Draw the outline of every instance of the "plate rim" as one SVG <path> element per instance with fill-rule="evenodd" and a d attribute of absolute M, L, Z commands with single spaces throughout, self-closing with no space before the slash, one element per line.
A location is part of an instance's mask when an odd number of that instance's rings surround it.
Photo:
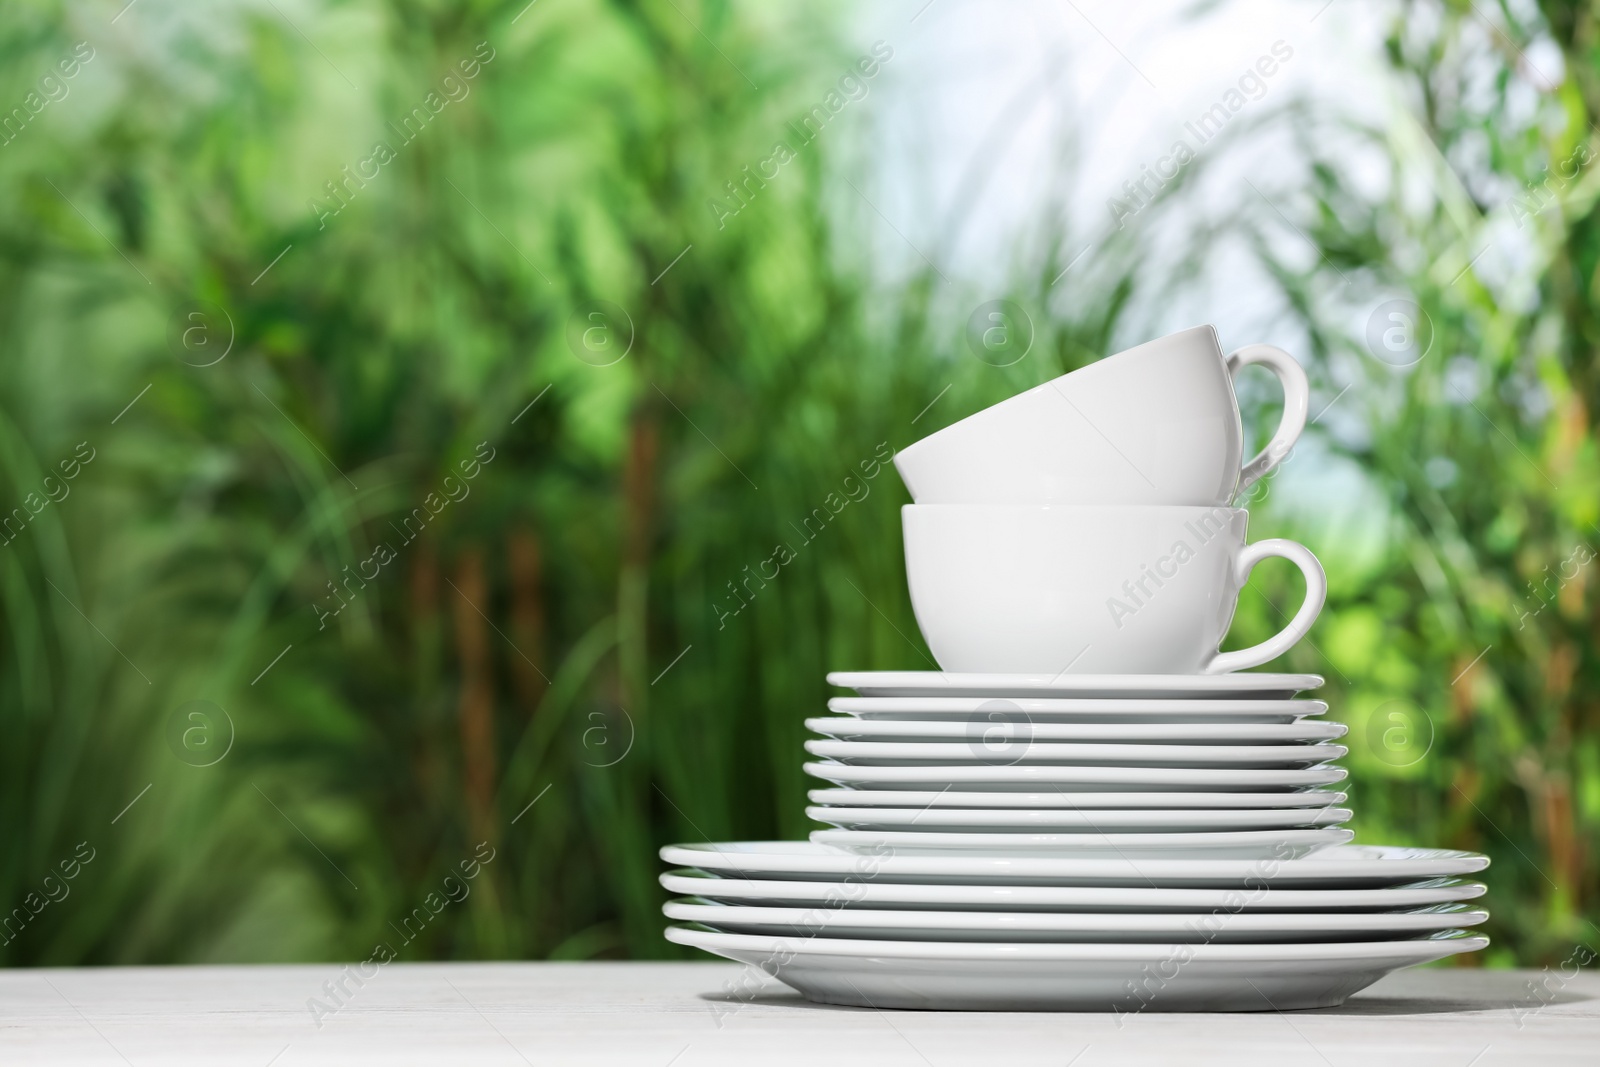
<path fill-rule="evenodd" d="M 1264 754 L 1263 763 L 1321 763 L 1339 759 L 1349 754 L 1350 748 L 1333 738 L 1304 743 L 1245 745 L 1219 744 L 1080 742 L 1018 739 L 1012 743 L 1024 746 L 1025 753 L 1042 750 L 1060 760 L 1123 759 L 1135 761 L 1142 756 L 1146 760 L 1167 764 L 1187 758 L 1199 759 L 1200 754 L 1237 753 L 1231 756 L 1220 756 L 1206 764 L 1246 761 L 1251 753 Z M 802 744 L 806 752 L 822 760 L 873 757 L 884 759 L 931 759 L 962 765 L 984 762 L 985 758 L 961 741 L 849 740 L 827 737 L 806 739 Z M 914 750 L 944 745 L 967 752 L 964 757 L 956 751 L 918 757 Z M 850 750 L 838 753 L 817 750 L 812 746 L 851 746 Z M 1324 759 L 1316 759 L 1318 748 L 1330 752 Z M 1009 766 L 1028 761 L 1025 755 L 1012 763 L 999 764 Z M 1169 758 L 1157 762 L 1152 752 Z M 1083 751 L 1057 752 L 1062 749 Z"/>
<path fill-rule="evenodd" d="M 1306 846 L 1347 844 L 1354 840 L 1354 831 L 1341 827 L 1273 828 L 1247 830 L 1098 833 L 997 833 L 902 830 L 881 831 L 838 828 L 813 830 L 809 839 L 823 845 L 842 838 L 866 846 L 882 844 L 892 848 L 950 848 L 981 853 L 1013 846 L 1026 848 L 1073 847 L 1104 849 L 1151 847 L 1178 849 L 1184 847 L 1239 847 L 1276 844 L 1300 847 Z"/>
<path fill-rule="evenodd" d="M 864 926 L 879 925 L 896 930 L 980 930 L 984 928 L 1030 930 L 1038 932 L 1160 932 L 1168 925 L 1176 929 L 1183 922 L 1215 917 L 1218 910 L 1134 912 L 1013 911 L 976 909 L 952 911 L 851 907 L 832 909 L 849 925 Z M 1439 930 L 1480 926 L 1491 918 L 1488 910 L 1459 901 L 1434 906 L 1457 908 L 1447 912 L 1403 910 L 1379 911 L 1283 911 L 1241 910 L 1225 915 L 1229 924 L 1243 917 L 1244 926 L 1262 932 L 1303 931 L 1307 933 L 1373 930 Z M 767 918 L 727 919 L 731 922 L 775 924 L 803 921 L 820 909 L 804 906 L 700 903 L 692 899 L 675 898 L 663 903 L 663 915 L 675 921 L 713 925 L 682 909 L 719 909 L 731 915 L 745 912 L 792 913 L 786 917 L 771 915 Z M 1385 925 L 1376 920 L 1398 916 L 1425 916 L 1438 919 L 1438 926 L 1424 923 Z M 1119 928 L 1115 920 L 1142 919 L 1146 925 L 1132 924 Z M 1343 920 L 1330 926 L 1312 925 L 1328 920 Z M 1372 920 L 1370 927 L 1355 920 Z"/>
<path fill-rule="evenodd" d="M 963 824 L 975 827 L 987 825 L 1003 827 L 1047 827 L 1053 824 L 1033 820 L 1025 817 L 1061 813 L 1093 812 L 1088 819 L 1137 815 L 1152 821 L 1162 818 L 1210 816 L 1237 816 L 1242 820 L 1251 815 L 1261 817 L 1268 813 L 1291 813 L 1300 818 L 1322 818 L 1332 824 L 1344 823 L 1353 819 L 1353 809 L 1329 806 L 1325 807 L 1281 808 L 1186 809 L 1136 808 L 1123 809 L 1021 808 L 930 808 L 917 813 L 913 819 L 930 811 L 938 811 L 948 820 L 952 812 L 989 817 L 989 823 L 976 819 Z M 885 812 L 912 812 L 912 808 L 808 804 L 804 810 L 808 818 L 837 826 L 835 817 L 857 822 L 880 820 Z M 938 825 L 938 817 L 928 815 L 928 826 Z M 1140 823 L 1135 819 L 1129 819 L 1127 823 Z M 1295 827 L 1283 826 L 1278 829 L 1290 829 Z"/>
<path fill-rule="evenodd" d="M 959 777 L 964 784 L 988 781 L 1001 782 L 1045 781 L 1058 783 L 1075 781 L 1109 783 L 1124 780 L 1114 775 L 1124 775 L 1136 784 L 1206 785 L 1225 784 L 1295 787 L 1329 785 L 1348 779 L 1348 770 L 1333 764 L 1309 768 L 1266 769 L 1164 766 L 1154 767 L 1083 766 L 1051 764 L 1016 764 L 1005 766 L 879 766 L 807 761 L 801 767 L 806 774 L 827 781 L 865 781 L 906 782 L 941 780 L 949 775 Z M 1255 778 L 1236 779 L 1236 775 L 1287 775 L 1302 776 L 1287 779 Z M 1098 776 L 1095 772 L 1116 772 Z"/>
<path fill-rule="evenodd" d="M 827 707 L 838 714 L 858 716 L 864 712 L 889 711 L 908 713 L 921 710 L 957 714 L 970 714 L 980 710 L 982 704 L 1003 700 L 1037 713 L 1117 715 L 1185 715 L 1206 713 L 1228 715 L 1291 715 L 1302 718 L 1324 715 L 1331 705 L 1317 698 L 1181 697 L 1083 697 L 960 695 L 835 695 L 828 696 Z M 834 705 L 865 704 L 861 710 L 838 710 Z"/>
<path fill-rule="evenodd" d="M 854 853 L 809 841 L 765 841 L 757 842 L 707 842 L 665 845 L 659 851 L 660 859 L 674 866 L 706 869 L 694 860 L 716 857 L 740 858 L 741 853 L 721 851 L 719 845 L 785 846 L 790 851 L 764 854 L 790 862 L 803 864 L 826 860 L 857 864 L 873 862 L 923 870 L 904 870 L 906 876 L 1059 877 L 1116 877 L 1156 875 L 1177 878 L 1260 878 L 1269 883 L 1321 877 L 1364 877 L 1369 874 L 1408 880 L 1476 874 L 1490 866 L 1490 857 L 1481 853 L 1411 846 L 1345 844 L 1330 846 L 1308 856 L 1274 861 L 1278 870 L 1265 876 L 1259 871 L 1260 859 L 1149 859 L 1136 862 L 1111 858 L 962 856 L 873 856 Z M 1407 875 L 1384 871 L 1384 866 L 1406 863 L 1461 866 L 1460 870 L 1433 870 Z M 1427 856 L 1369 855 L 1356 859 L 1330 859 L 1326 853 L 1352 848 L 1386 853 L 1421 852 Z M 743 856 L 753 858 L 763 854 L 744 851 Z M 740 871 L 736 863 L 725 866 Z M 671 853 L 685 856 L 677 860 Z"/>
<path fill-rule="evenodd" d="M 1051 896 L 1104 894 L 1145 907 L 1173 907 L 1174 903 L 1162 903 L 1171 894 L 1209 894 L 1223 898 L 1239 890 L 1225 887 L 1079 886 L 1011 886 L 999 884 L 903 883 L 857 883 L 791 879 L 726 877 L 694 868 L 678 867 L 659 873 L 658 882 L 670 892 L 693 896 L 706 895 L 695 891 L 713 883 L 747 890 L 746 896 L 752 898 L 763 892 L 814 895 L 820 903 L 829 899 L 830 892 L 849 892 L 858 888 L 883 889 L 893 896 L 958 896 L 976 891 L 988 894 L 1004 892 L 1010 895 L 1040 896 L 1037 906 L 1062 906 L 1042 899 Z M 1375 906 L 1409 906 L 1386 903 L 1382 898 L 1407 893 L 1465 890 L 1468 895 L 1448 897 L 1438 903 L 1477 900 L 1488 894 L 1487 883 L 1458 878 L 1455 886 L 1430 886 L 1411 883 L 1381 886 L 1305 889 L 1264 886 L 1257 890 L 1263 897 L 1282 896 L 1301 898 L 1311 893 L 1319 896 L 1355 894 L 1361 898 L 1345 903 L 1308 904 L 1302 899 L 1291 899 L 1287 904 L 1330 908 L 1353 908 Z M 695 884 L 696 889 L 676 888 L 666 883 L 668 878 Z M 1243 910 L 1268 910 L 1248 903 Z M 918 899 L 918 904 L 938 902 Z M 1213 908 L 1225 905 L 1196 905 Z M 737 890 L 729 897 L 739 899 Z"/>
<path fill-rule="evenodd" d="M 1491 942 L 1487 936 L 1460 930 L 1441 931 L 1441 936 L 1399 940 L 1344 942 L 1202 943 L 1089 943 L 888 941 L 869 939 L 784 937 L 779 935 L 732 934 L 670 926 L 665 929 L 669 941 L 704 948 L 696 940 L 714 939 L 733 951 L 773 952 L 783 942 L 796 956 L 810 955 L 843 958 L 892 958 L 970 962 L 1006 961 L 1067 962 L 1159 962 L 1187 952 L 1189 960 L 1241 963 L 1352 962 L 1416 958 L 1420 962 L 1483 949 Z"/>
<path fill-rule="evenodd" d="M 1166 692 L 1182 686 L 1204 692 L 1240 693 L 1261 692 L 1305 692 L 1326 684 L 1323 675 L 1244 671 L 1220 674 L 1092 674 L 1070 675 L 1063 671 L 1053 676 L 1043 672 L 1013 673 L 871 670 L 867 671 L 829 671 L 826 676 L 828 684 L 847 689 L 918 688 L 983 690 L 1076 691 L 1090 690 L 1116 692 L 1153 690 Z"/>
<path fill-rule="evenodd" d="M 807 799 L 812 805 L 851 807 L 967 807 L 973 810 L 992 808 L 1017 808 L 1017 799 L 1041 795 L 1019 791 L 924 790 L 906 789 L 855 789 L 838 785 L 813 788 L 807 791 Z M 1235 804 L 1217 810 L 1303 810 L 1344 805 L 1350 796 L 1342 790 L 1310 788 L 1269 793 L 1189 791 L 1061 792 L 1041 791 L 1051 797 L 1075 798 L 1079 797 L 1114 798 L 1128 808 L 1130 798 L 1158 796 L 1175 801 L 1184 798 L 1206 797 L 1208 801 L 1219 803 L 1228 798 L 1264 798 L 1272 803 Z M 847 793 L 856 795 L 848 799 L 860 803 L 834 804 L 834 800 L 816 800 L 816 794 Z M 1102 810 L 1116 805 L 1105 805 L 1100 808 L 1061 804 L 1038 810 Z M 1315 803 L 1285 803 L 1290 799 L 1313 797 L 1338 797 L 1320 805 Z M 889 803 L 886 798 L 906 796 L 916 794 L 918 799 Z M 937 804 L 942 797 L 962 800 L 963 804 Z M 1182 807 L 1174 810 L 1199 810 L 1200 804 Z M 985 803 L 992 799 L 1004 800 L 1008 803 Z M 869 798 L 879 800 L 877 804 L 865 803 Z"/>
<path fill-rule="evenodd" d="M 1238 746 L 1256 745 L 1277 747 L 1298 744 L 1308 745 L 1339 741 L 1349 735 L 1349 726 L 1335 719 L 1309 719 L 1294 723 L 1225 722 L 1028 722 L 1033 741 L 1041 743 L 1159 745 L 1168 744 Z M 858 733 L 877 736 L 853 738 L 860 743 L 897 741 L 906 744 L 905 738 L 918 736 L 919 729 L 935 740 L 961 741 L 974 724 L 984 720 L 945 717 L 928 719 L 863 719 L 854 714 L 808 717 L 802 724 L 820 739 L 851 740 L 840 735 Z M 1250 738 L 1249 731 L 1295 730 L 1305 728 L 1299 736 L 1273 736 Z M 1103 731 L 1103 735 L 1080 738 L 1047 736 L 1055 731 Z M 1160 740 L 1172 731 L 1198 731 L 1196 736 L 1179 740 Z M 1204 739 L 1223 735 L 1220 741 Z M 1141 739 L 1147 733 L 1153 740 Z"/>

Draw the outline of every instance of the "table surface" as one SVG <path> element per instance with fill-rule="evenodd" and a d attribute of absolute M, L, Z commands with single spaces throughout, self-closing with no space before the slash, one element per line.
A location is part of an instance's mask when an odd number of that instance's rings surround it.
<path fill-rule="evenodd" d="M 724 992 L 747 972 L 734 963 L 569 963 L 388 964 L 358 988 L 348 977 L 342 1007 L 323 988 L 347 973 L 336 965 L 11 970 L 0 972 L 0 1064 L 303 1067 L 310 1065 L 635 1065 L 641 1067 L 796 1064 L 937 1067 L 967 1063 L 1091 1067 L 1104 1064 L 1266 1064 L 1314 1067 L 1403 1062 L 1409 1067 L 1484 1067 L 1600 1062 L 1600 974 L 1431 968 L 1394 973 L 1337 1009 L 1257 1014 L 1028 1014 L 882 1011 L 812 1005 L 776 982 L 735 998 Z"/>

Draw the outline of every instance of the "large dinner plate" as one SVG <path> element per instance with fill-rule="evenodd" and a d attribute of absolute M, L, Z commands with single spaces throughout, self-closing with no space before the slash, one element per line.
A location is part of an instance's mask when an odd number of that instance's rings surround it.
<path fill-rule="evenodd" d="M 1309 857 L 1290 859 L 1134 859 L 1107 857 L 899 856 L 886 846 L 876 855 L 863 855 L 811 842 L 771 841 L 669 845 L 660 850 L 661 859 L 674 866 L 692 867 L 725 876 L 834 881 L 848 880 L 927 884 L 978 884 L 1084 886 L 1339 888 L 1390 886 L 1425 879 L 1473 874 L 1489 866 L 1488 856 L 1460 851 L 1392 846 L 1346 845 L 1323 849 Z"/>
<path fill-rule="evenodd" d="M 829 672 L 826 681 L 836 686 L 853 689 L 864 696 L 976 696 L 981 698 L 1027 696 L 1162 698 L 1251 697 L 1285 699 L 1297 692 L 1321 687 L 1325 679 L 1318 675 L 1259 672 L 1241 672 L 1212 675 L 1109 675 L 961 673 L 930 671 Z"/>
<path fill-rule="evenodd" d="M 980 884 L 914 884 L 859 880 L 837 882 L 724 877 L 682 868 L 659 875 L 660 883 L 671 893 L 711 900 L 770 906 L 843 907 L 944 910 L 1037 911 L 1280 911 L 1335 910 L 1374 911 L 1426 906 L 1476 899 L 1487 892 L 1485 884 L 1450 878 L 1435 878 L 1376 888 L 1291 889 L 1256 886 L 1249 888 L 1154 888 L 1148 885 L 1107 887 Z"/>
<path fill-rule="evenodd" d="M 673 900 L 663 906 L 665 916 L 675 921 L 697 923 L 727 932 L 784 936 L 928 941 L 1182 943 L 1246 943 L 1385 940 L 1411 937 L 1482 924 L 1489 912 L 1455 903 L 1389 912 L 1249 912 L 1223 909 L 1201 912 L 1155 913 L 877 910 L 857 907 L 837 908 L 774 907 Z"/>
<path fill-rule="evenodd" d="M 865 789 L 917 790 L 951 788 L 1033 791 L 1052 789 L 1101 791 L 1161 789 L 1252 792 L 1276 789 L 1302 789 L 1339 782 L 1348 776 L 1346 770 L 1332 765 L 1303 769 L 1262 769 L 1029 765 L 992 766 L 980 764 L 961 766 L 852 766 L 834 762 L 812 762 L 802 765 L 806 773 L 842 785 Z"/>
<path fill-rule="evenodd" d="M 1228 1011 L 1285 1010 L 1334 1006 L 1391 971 L 1486 947 L 1489 939 L 1455 930 L 1417 940 L 1264 944 L 1043 944 L 900 941 L 779 937 L 668 927 L 667 939 L 760 968 L 815 1001 L 878 1008 L 962 1010 L 1107 1011 Z"/>

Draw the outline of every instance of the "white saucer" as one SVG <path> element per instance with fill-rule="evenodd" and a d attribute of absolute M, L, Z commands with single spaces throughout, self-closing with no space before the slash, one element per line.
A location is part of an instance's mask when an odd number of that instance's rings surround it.
<path fill-rule="evenodd" d="M 761 968 L 815 1001 L 878 1008 L 963 1010 L 1214 1011 L 1285 1010 L 1333 1006 L 1393 970 L 1485 948 L 1488 938 L 1458 933 L 1405 941 L 1242 945 L 1048 944 L 888 941 L 822 938 L 780 938 L 668 927 L 667 939 Z"/>
<path fill-rule="evenodd" d="M 810 833 L 810 841 L 865 855 L 881 855 L 886 848 L 894 856 L 939 856 L 1000 855 L 1008 857 L 1106 856 L 1130 860 L 1231 858 L 1248 860 L 1279 861 L 1303 857 L 1317 849 L 1346 844 L 1354 838 L 1353 830 L 1339 828 L 1201 832 L 1080 832 L 1040 833 L 1016 831 L 998 833 L 917 831 L 819 830 Z"/>
<path fill-rule="evenodd" d="M 1323 685 L 1324 679 L 1318 675 L 1245 672 L 1211 675 L 1153 675 L 991 674 L 926 671 L 846 671 L 827 674 L 829 684 L 854 689 L 863 696 L 973 696 L 984 698 L 1027 696 L 1166 698 L 1190 698 L 1244 696 L 1279 699 Z"/>
<path fill-rule="evenodd" d="M 1322 888 L 1391 886 L 1424 879 L 1460 876 L 1479 872 L 1489 866 L 1488 856 L 1458 851 L 1390 846 L 1349 845 L 1329 847 L 1307 858 L 1280 860 L 1209 859 L 1019 858 L 977 855 L 954 857 L 898 856 L 885 846 L 878 855 L 862 855 L 810 842 L 771 841 L 671 845 L 660 849 L 660 857 L 670 865 L 692 867 L 722 875 L 839 881 L 848 879 L 921 884 L 994 883 L 1009 885 L 1196 887 L 1251 887 Z"/>
<path fill-rule="evenodd" d="M 738 877 L 718 877 L 686 868 L 660 874 L 660 883 L 671 893 L 699 898 L 768 906 L 839 907 L 843 906 L 900 909 L 1020 911 L 1213 911 L 1391 910 L 1477 899 L 1488 890 L 1484 884 L 1446 878 L 1426 879 L 1391 887 L 1343 889 L 1219 888 L 1152 888 L 1148 886 L 1085 887 L 891 883 L 879 880 L 842 882 L 769 880 Z"/>
<path fill-rule="evenodd" d="M 1343 723 L 1308 719 L 1292 723 L 1130 723 L 1035 722 L 1029 717 L 1018 720 L 866 719 L 848 715 L 806 719 L 805 724 L 810 731 L 840 740 L 922 742 L 1028 738 L 1035 742 L 1113 743 L 1167 745 L 1179 743 L 1221 745 L 1278 745 L 1336 740 L 1349 732 Z"/>
<path fill-rule="evenodd" d="M 857 938 L 891 940 L 987 942 L 1248 943 L 1339 941 L 1374 941 L 1414 937 L 1443 930 L 1479 925 L 1489 918 L 1488 912 L 1455 903 L 1391 912 L 1249 912 L 1221 909 L 1208 912 L 1160 913 L 965 911 L 946 912 L 866 909 L 858 906 L 801 908 L 698 903 L 690 900 L 673 900 L 663 906 L 664 915 L 673 921 L 698 923 L 724 932 L 796 937 Z"/>
<path fill-rule="evenodd" d="M 849 766 L 833 762 L 812 762 L 802 765 L 807 774 L 839 784 L 858 788 L 933 789 L 962 786 L 970 790 L 1005 790 L 1036 791 L 1042 788 L 1082 789 L 1091 788 L 1096 791 L 1174 789 L 1252 792 L 1275 789 L 1302 789 L 1342 781 L 1348 773 L 1337 765 L 1305 769 L 1252 769 L 1157 767 L 1083 767 L 1036 765 L 988 766 L 984 765 L 920 767 L 908 766 L 882 767 Z"/>
<path fill-rule="evenodd" d="M 1353 816 L 1351 809 L 1334 807 L 1266 809 L 1170 809 L 1150 808 L 1092 810 L 1015 808 L 903 808 L 812 806 L 805 808 L 808 818 L 847 829 L 864 830 L 916 829 L 926 831 L 1003 833 L 1021 830 L 1038 831 L 1079 830 L 1100 833 L 1115 830 L 1170 831 L 1265 829 L 1339 825 Z"/>
<path fill-rule="evenodd" d="M 1291 745 L 1076 744 L 1034 740 L 1025 726 L 1014 728 L 996 728 L 988 734 L 977 734 L 969 741 L 878 741 L 808 740 L 803 745 L 810 755 L 856 766 L 1009 766 L 1018 764 L 1139 767 L 1160 766 L 1203 767 L 1277 767 L 1317 765 L 1344 757 L 1349 749 L 1331 742 Z"/>
<path fill-rule="evenodd" d="M 863 807 L 1049 809 L 1272 809 L 1333 807 L 1344 804 L 1348 798 L 1345 792 L 1316 789 L 1264 793 L 1184 791 L 1139 792 L 1135 791 L 1093 792 L 1050 789 L 1046 792 L 922 790 L 821 788 L 807 792 L 812 804 Z"/>
<path fill-rule="evenodd" d="M 1329 706 L 1323 701 L 1307 699 L 1141 699 L 1106 697 L 1093 699 L 1044 697 L 936 696 L 902 697 L 865 696 L 829 698 L 829 710 L 867 720 L 938 719 L 1000 721 L 1030 721 L 1034 723 L 1293 723 L 1304 717 L 1324 714 Z"/>

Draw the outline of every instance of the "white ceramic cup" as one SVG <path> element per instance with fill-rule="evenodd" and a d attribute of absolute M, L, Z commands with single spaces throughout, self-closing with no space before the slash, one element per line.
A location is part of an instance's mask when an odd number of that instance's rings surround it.
<path fill-rule="evenodd" d="M 1181 331 L 1101 360 L 980 411 L 901 450 L 893 461 L 917 504 L 1139 504 L 1225 506 L 1287 456 L 1304 428 L 1309 400 L 1305 371 L 1288 353 L 1269 345 L 1249 345 L 1224 357 L 1213 326 L 1205 325 Z M 1241 468 L 1243 433 L 1231 376 L 1247 365 L 1267 366 L 1280 380 L 1285 396 L 1280 424 L 1266 448 Z"/>
<path fill-rule="evenodd" d="M 1324 604 L 1327 582 L 1316 556 L 1297 542 L 1275 539 L 1246 544 L 1247 512 L 1239 508 L 1162 506 L 906 505 L 901 511 L 911 597 L 917 621 L 939 665 L 949 673 L 1218 674 L 1260 665 L 1287 651 L 1307 633 Z M 1277 555 L 1296 563 L 1307 581 L 1304 602 L 1283 630 L 1268 640 L 1240 651 L 1217 652 L 1231 623 L 1240 590 L 1257 562 Z"/>

